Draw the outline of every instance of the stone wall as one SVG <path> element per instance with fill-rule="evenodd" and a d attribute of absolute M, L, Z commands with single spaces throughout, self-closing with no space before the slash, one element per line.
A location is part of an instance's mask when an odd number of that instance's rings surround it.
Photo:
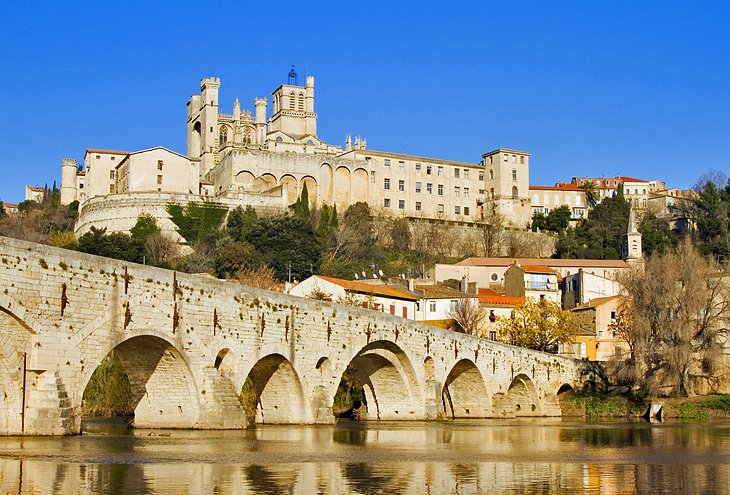
<path fill-rule="evenodd" d="M 250 205 L 255 208 L 259 216 L 268 216 L 284 213 L 288 206 L 286 195 L 258 194 L 242 193 L 230 198 L 207 198 L 196 195 L 153 192 L 139 192 L 136 193 L 113 194 L 91 198 L 80 205 L 79 214 L 75 227 L 75 233 L 78 237 L 89 231 L 92 226 L 99 228 L 106 228 L 108 233 L 115 232 L 127 232 L 134 226 L 140 214 L 147 214 L 154 217 L 163 232 L 182 242 L 182 239 L 177 232 L 176 227 L 170 219 L 166 209 L 168 204 L 173 203 L 184 205 L 190 202 L 215 201 L 230 208 Z"/>

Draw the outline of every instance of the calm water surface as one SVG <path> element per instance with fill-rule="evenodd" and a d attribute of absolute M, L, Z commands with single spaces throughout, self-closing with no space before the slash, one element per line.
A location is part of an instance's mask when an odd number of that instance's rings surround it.
<path fill-rule="evenodd" d="M 730 424 L 634 423 L 591 423 L 544 419 L 461 421 L 442 423 L 363 423 L 345 422 L 332 426 L 262 426 L 246 431 L 139 430 L 129 432 L 117 422 L 86 421 L 82 437 L 42 438 L 0 437 L 0 493 L 27 494 L 131 494 L 138 493 L 161 494 L 433 494 L 645 494 L 730 494 Z"/>

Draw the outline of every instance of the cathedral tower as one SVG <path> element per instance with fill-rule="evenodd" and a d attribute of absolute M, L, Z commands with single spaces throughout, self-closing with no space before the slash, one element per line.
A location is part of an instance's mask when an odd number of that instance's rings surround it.
<path fill-rule="evenodd" d="M 215 164 L 215 155 L 217 144 L 218 110 L 218 93 L 220 85 L 220 78 L 209 77 L 201 80 L 201 94 L 192 95 L 188 103 L 187 136 L 187 155 L 191 158 L 199 158 L 201 162 L 201 177 L 205 175 Z"/>
<path fill-rule="evenodd" d="M 270 122 L 268 133 L 282 132 L 294 140 L 301 140 L 306 137 L 316 137 L 316 124 L 317 116 L 314 110 L 314 77 L 306 76 L 306 83 L 304 87 L 296 85 L 297 77 L 293 69 L 289 74 L 289 83 L 280 86 L 272 93 L 273 113 Z"/>

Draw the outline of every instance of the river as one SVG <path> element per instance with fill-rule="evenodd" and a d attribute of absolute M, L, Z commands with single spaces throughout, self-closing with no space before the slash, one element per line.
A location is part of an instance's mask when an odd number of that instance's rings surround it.
<path fill-rule="evenodd" d="M 730 423 L 700 423 L 590 422 L 542 418 L 538 419 L 400 423 L 341 422 L 331 426 L 286 426 L 264 425 L 243 431 L 127 430 L 120 421 L 86 420 L 83 435 L 72 437 L 0 437 L 0 493 L 27 494 L 317 494 L 670 494 L 730 494 Z"/>

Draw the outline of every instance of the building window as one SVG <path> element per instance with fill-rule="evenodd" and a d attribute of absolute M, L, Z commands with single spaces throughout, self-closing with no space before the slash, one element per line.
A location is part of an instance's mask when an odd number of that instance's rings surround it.
<path fill-rule="evenodd" d="M 515 181 L 517 180 L 517 171 L 518 170 L 514 169 L 512 171 L 512 180 Z"/>
<path fill-rule="evenodd" d="M 421 193 L 421 182 L 416 182 L 415 185 L 415 192 L 417 193 Z"/>
<path fill-rule="evenodd" d="M 460 169 L 456 168 L 454 168 L 454 176 L 455 178 L 459 178 L 460 173 Z"/>
<path fill-rule="evenodd" d="M 111 161 L 115 161 L 116 157 L 115 156 L 111 156 L 110 159 Z"/>
<path fill-rule="evenodd" d="M 389 190 L 390 188 L 390 179 L 388 178 L 384 178 L 384 189 Z"/>
<path fill-rule="evenodd" d="M 458 215 L 461 213 L 461 209 L 460 206 L 454 206 L 454 212 L 457 216 Z"/>
<path fill-rule="evenodd" d="M 384 167 L 387 169 L 391 168 L 390 167 L 390 159 L 384 159 Z"/>
<path fill-rule="evenodd" d="M 428 194 L 432 194 L 432 183 L 427 183 L 426 186 L 426 190 Z"/>
<path fill-rule="evenodd" d="M 432 312 L 436 312 L 436 301 L 429 301 L 429 311 Z"/>
<path fill-rule="evenodd" d="M 405 181 L 403 180 L 399 180 L 398 183 L 398 190 L 400 191 L 404 191 L 405 189 Z"/>
<path fill-rule="evenodd" d="M 464 187 L 463 191 L 464 195 L 462 196 L 466 199 L 470 198 L 469 197 L 469 189 L 468 187 Z"/>
<path fill-rule="evenodd" d="M 403 318 L 407 318 L 408 316 L 407 307 L 403 307 L 402 310 L 402 314 Z"/>
<path fill-rule="evenodd" d="M 375 171 L 371 171 L 371 183 L 375 183 L 376 181 L 376 173 Z"/>
<path fill-rule="evenodd" d="M 492 273 L 490 277 L 490 279 L 494 282 L 496 282 L 498 280 L 498 276 L 497 273 Z"/>
<path fill-rule="evenodd" d="M 157 165 L 157 169 L 160 171 L 164 170 L 163 169 L 163 162 L 162 160 L 158 160 Z"/>
<path fill-rule="evenodd" d="M 441 196 L 443 195 L 443 186 L 444 185 L 440 184 L 438 185 L 437 186 L 437 194 Z"/>
<path fill-rule="evenodd" d="M 610 316 L 612 320 L 615 320 L 617 316 L 617 312 L 615 311 L 611 311 Z"/>
<path fill-rule="evenodd" d="M 415 210 L 417 211 L 421 211 L 422 207 L 422 206 L 421 202 L 416 202 L 415 205 Z"/>
<path fill-rule="evenodd" d="M 108 178 L 113 179 L 115 178 L 115 172 L 114 170 L 110 170 L 110 177 Z"/>
<path fill-rule="evenodd" d="M 494 199 L 495 197 L 495 193 L 494 188 L 490 188 L 489 197 L 490 199 Z"/>
<path fill-rule="evenodd" d="M 431 175 L 432 173 L 432 167 L 431 165 L 427 165 L 426 168 L 426 173 L 427 175 Z"/>
<path fill-rule="evenodd" d="M 512 198 L 514 199 L 518 199 L 519 195 L 518 189 L 517 186 L 513 186 L 512 191 Z"/>
<path fill-rule="evenodd" d="M 463 212 L 465 216 L 468 216 L 470 213 L 470 208 L 465 206 L 463 209 Z"/>
<path fill-rule="evenodd" d="M 388 198 L 384 198 L 384 206 L 385 208 L 389 208 L 390 206 L 390 199 Z"/>
<path fill-rule="evenodd" d="M 402 172 L 406 171 L 405 170 L 405 165 L 404 161 L 399 161 L 399 170 Z"/>
<path fill-rule="evenodd" d="M 489 172 L 489 180 L 493 180 L 494 178 L 494 173 L 493 169 L 490 169 Z"/>
<path fill-rule="evenodd" d="M 478 175 L 478 179 L 479 181 L 483 181 L 484 179 L 484 173 L 483 171 L 479 171 Z"/>
<path fill-rule="evenodd" d="M 516 163 L 516 157 L 515 155 L 511 155 L 511 161 L 514 163 Z"/>
<path fill-rule="evenodd" d="M 96 159 L 100 159 L 101 158 L 100 155 L 96 155 Z"/>
<path fill-rule="evenodd" d="M 503 155 L 503 161 L 506 162 L 508 161 L 508 155 Z"/>
<path fill-rule="evenodd" d="M 114 185 L 112 184 L 110 184 L 109 189 L 109 193 L 113 193 L 115 192 L 114 189 Z"/>
<path fill-rule="evenodd" d="M 520 158 L 520 163 L 523 164 L 525 163 L 525 158 L 526 157 L 522 156 Z"/>
<path fill-rule="evenodd" d="M 454 189 L 454 197 L 459 198 L 460 196 L 460 188 L 459 186 L 455 186 Z"/>
<path fill-rule="evenodd" d="M 489 340 L 496 341 L 496 331 L 489 331 Z"/>
<path fill-rule="evenodd" d="M 415 165 L 415 169 L 418 174 L 420 174 L 422 165 L 421 163 L 416 163 Z"/>
<path fill-rule="evenodd" d="M 438 204 L 437 208 L 437 212 L 440 213 L 444 213 L 444 205 L 442 204 Z"/>
<path fill-rule="evenodd" d="M 437 175 L 439 176 L 443 176 L 443 166 L 438 166 L 437 169 Z"/>
<path fill-rule="evenodd" d="M 403 199 L 399 200 L 399 204 L 398 205 L 399 209 L 404 209 L 405 207 L 405 200 L 401 200 Z"/>
<path fill-rule="evenodd" d="M 162 184 L 162 175 L 158 175 L 157 178 L 157 184 Z"/>

